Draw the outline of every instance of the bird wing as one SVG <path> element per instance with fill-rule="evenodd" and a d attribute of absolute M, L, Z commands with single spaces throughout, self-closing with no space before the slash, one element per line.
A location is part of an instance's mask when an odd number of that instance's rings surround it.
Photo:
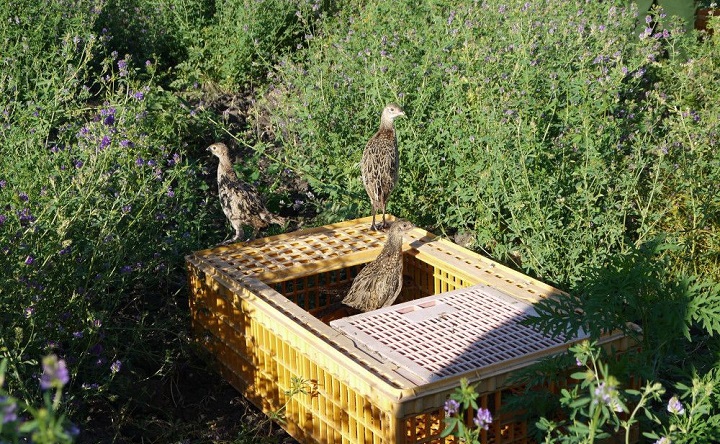
<path fill-rule="evenodd" d="M 392 190 L 397 182 L 399 167 L 399 158 L 394 131 L 383 130 L 375 134 L 368 142 L 362 156 L 361 165 L 361 175 L 364 187 L 373 202 L 382 205 L 386 202 Z"/>
<path fill-rule="evenodd" d="M 395 286 L 387 289 L 386 295 L 389 296 L 385 301 L 382 301 L 381 307 L 386 307 L 392 305 L 395 301 L 399 295 L 402 289 L 403 277 L 402 273 L 399 273 L 397 281 L 391 282 L 395 284 Z"/>
<path fill-rule="evenodd" d="M 342 303 L 354 307 L 362 309 L 367 303 L 368 296 L 372 290 L 374 281 L 368 269 L 369 265 L 368 264 L 354 279 L 352 285 L 346 296 L 343 298 Z"/>
<path fill-rule="evenodd" d="M 365 312 L 379 308 L 391 305 L 398 296 L 402 287 L 402 268 L 398 269 L 392 266 L 388 268 L 388 264 L 384 264 L 376 260 L 365 266 L 354 280 L 351 288 L 347 295 L 342 301 L 346 305 L 359 309 Z"/>
<path fill-rule="evenodd" d="M 232 178 L 226 175 L 219 183 L 219 193 L 222 207 L 227 217 L 233 219 L 244 219 L 257 214 L 268 213 L 260 197 L 255 188 L 248 184 Z"/>

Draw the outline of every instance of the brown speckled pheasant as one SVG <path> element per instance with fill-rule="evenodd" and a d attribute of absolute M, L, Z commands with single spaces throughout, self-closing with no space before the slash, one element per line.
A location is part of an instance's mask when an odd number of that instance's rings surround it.
<path fill-rule="evenodd" d="M 403 285 L 403 265 L 402 250 L 403 236 L 415 226 L 411 222 L 404 220 L 396 220 L 390 227 L 385 245 L 376 259 L 365 266 L 355 278 L 348 293 L 342 301 L 343 304 L 361 311 L 366 312 L 391 305 L 399 295 Z"/>
<path fill-rule="evenodd" d="M 286 222 L 284 218 L 271 214 L 266 208 L 256 189 L 251 185 L 239 180 L 233 168 L 228 147 L 223 143 L 215 143 L 206 148 L 220 160 L 217 171 L 218 190 L 220 202 L 222 209 L 235 231 L 235 236 L 226 242 L 232 242 L 240 240 L 244 233 L 243 225 L 248 225 L 252 227 L 253 231 L 250 239 L 254 239 L 260 229 L 265 227 L 272 223 L 282 225 Z"/>
<path fill-rule="evenodd" d="M 382 112 L 379 130 L 370 138 L 364 150 L 361 162 L 361 173 L 363 184 L 373 206 L 373 217 L 371 229 L 382 229 L 386 228 L 385 216 L 387 201 L 398 180 L 399 162 L 399 156 L 395 131 L 393 123 L 395 118 L 406 115 L 399 105 L 392 103 L 386 106 Z M 381 210 L 383 215 L 382 226 L 377 226 L 375 220 L 378 210 Z"/>

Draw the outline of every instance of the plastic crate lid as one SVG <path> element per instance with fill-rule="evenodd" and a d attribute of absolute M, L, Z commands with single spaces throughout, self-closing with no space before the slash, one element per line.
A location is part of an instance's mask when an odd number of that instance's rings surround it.
<path fill-rule="evenodd" d="M 470 287 L 420 299 L 333 321 L 329 324 L 353 339 L 357 345 L 366 347 L 383 359 L 396 363 L 399 371 L 421 384 L 472 371 L 476 371 L 491 365 L 540 354 L 586 336 L 582 331 L 574 338 L 546 336 L 537 329 L 520 324 L 523 320 L 536 315 L 534 307 L 484 284 Z"/>

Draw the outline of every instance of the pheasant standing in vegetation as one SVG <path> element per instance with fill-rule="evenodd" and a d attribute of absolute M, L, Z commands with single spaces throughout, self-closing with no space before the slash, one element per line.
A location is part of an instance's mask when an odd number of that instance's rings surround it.
<path fill-rule="evenodd" d="M 392 103 L 386 106 L 382 112 L 379 130 L 370 138 L 364 150 L 361 162 L 361 173 L 363 184 L 373 206 L 373 217 L 371 229 L 386 229 L 385 215 L 386 211 L 386 205 L 390 195 L 398 180 L 399 162 L 399 156 L 395 131 L 393 123 L 395 118 L 406 115 L 399 105 Z M 376 225 L 375 219 L 378 210 L 381 210 L 383 215 L 382 226 Z"/>
<path fill-rule="evenodd" d="M 260 229 L 265 227 L 272 223 L 282 225 L 286 222 L 284 218 L 271 214 L 265 206 L 256 189 L 251 185 L 240 181 L 234 171 L 228 148 L 224 143 L 215 143 L 206 148 L 220 160 L 217 171 L 218 190 L 220 203 L 224 213 L 235 230 L 235 236 L 226 242 L 238 241 L 244 233 L 243 226 L 248 225 L 252 226 L 253 232 L 250 239 L 254 239 Z"/>
<path fill-rule="evenodd" d="M 354 279 L 350 290 L 342 301 L 343 304 L 365 312 L 388 306 L 394 302 L 400 293 L 403 283 L 403 261 L 402 250 L 403 236 L 415 226 L 407 220 L 396 220 L 390 227 L 385 245 L 375 260 L 366 265 Z"/>

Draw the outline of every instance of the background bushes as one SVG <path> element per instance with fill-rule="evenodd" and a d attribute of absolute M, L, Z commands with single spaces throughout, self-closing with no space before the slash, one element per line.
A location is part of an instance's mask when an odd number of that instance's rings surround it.
<path fill-rule="evenodd" d="M 272 208 L 297 214 L 297 223 L 315 225 L 369 214 L 370 207 L 360 181 L 358 163 L 367 138 L 375 131 L 383 105 L 394 100 L 404 107 L 408 118 L 397 121 L 402 166 L 399 184 L 390 201 L 390 211 L 571 292 L 575 298 L 540 305 L 537 325 L 551 332 L 581 326 L 595 334 L 635 322 L 643 328 L 643 352 L 626 372 L 676 380 L 717 366 L 720 193 L 717 142 L 719 37 L 684 35 L 670 18 L 641 16 L 626 2 L 531 1 L 477 2 L 342 1 L 216 1 L 126 2 L 91 0 L 37 2 L 25 0 L 0 10 L 0 88 L 0 270 L 0 356 L 9 359 L 5 389 L 31 403 L 39 390 L 34 376 L 41 356 L 53 352 L 66 360 L 72 377 L 67 387 L 69 416 L 96 434 L 110 416 L 118 434 L 172 438 L 191 435 L 157 402 L 159 387 L 195 366 L 187 337 L 183 255 L 223 240 L 227 228 L 214 198 L 213 163 L 203 148 L 218 138 L 240 146 L 240 174 L 267 192 Z M 641 37 L 632 34 L 637 22 L 648 24 Z M 219 94 L 241 108 L 213 101 Z"/>

